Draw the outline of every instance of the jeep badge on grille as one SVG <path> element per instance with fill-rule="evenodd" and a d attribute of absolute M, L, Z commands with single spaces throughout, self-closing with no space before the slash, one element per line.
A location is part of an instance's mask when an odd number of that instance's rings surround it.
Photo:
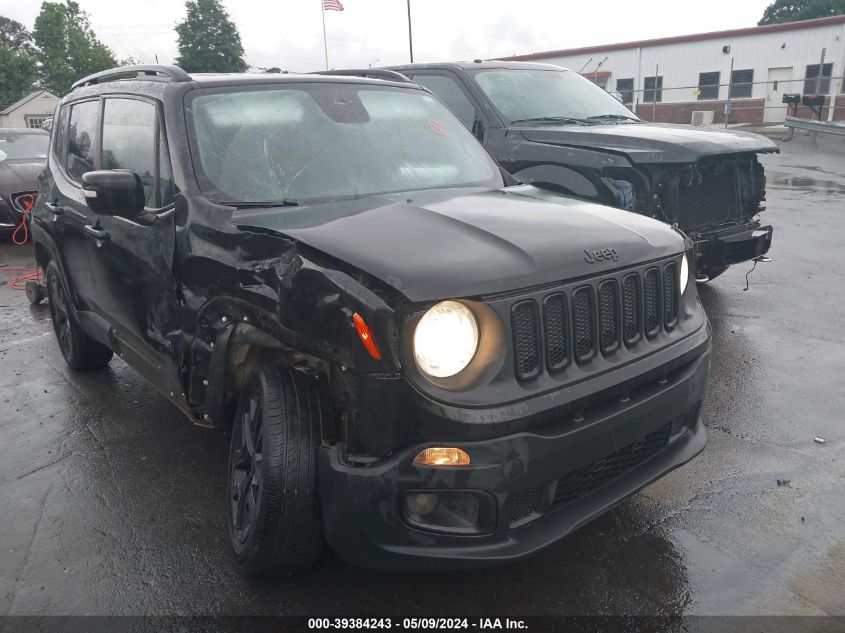
<path fill-rule="evenodd" d="M 598 262 L 611 260 L 615 262 L 618 261 L 618 255 L 615 249 L 609 249 L 605 248 L 600 250 L 584 250 L 585 256 L 584 258 L 587 263 L 593 264 Z"/>

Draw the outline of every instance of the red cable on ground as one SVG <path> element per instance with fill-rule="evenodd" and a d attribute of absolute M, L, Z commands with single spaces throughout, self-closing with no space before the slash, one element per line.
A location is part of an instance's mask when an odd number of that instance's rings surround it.
<path fill-rule="evenodd" d="M 25 290 L 26 281 L 31 280 L 40 281 L 40 272 L 37 268 L 23 267 L 8 267 L 2 266 L 0 269 L 0 273 L 9 272 L 14 273 L 19 275 L 7 283 L 12 288 L 18 290 Z"/>

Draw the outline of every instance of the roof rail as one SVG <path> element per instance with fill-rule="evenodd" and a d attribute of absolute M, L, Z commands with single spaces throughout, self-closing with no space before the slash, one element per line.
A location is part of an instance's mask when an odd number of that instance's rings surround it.
<path fill-rule="evenodd" d="M 72 84 L 71 91 L 83 86 L 98 84 L 104 81 L 110 81 L 121 76 L 134 74 L 134 79 L 143 79 L 164 81 L 187 82 L 193 80 L 181 67 L 169 65 L 130 65 L 111 69 L 92 74 L 79 80 Z"/>
<path fill-rule="evenodd" d="M 389 70 L 379 69 L 340 69 L 336 70 L 318 71 L 311 74 L 330 75 L 355 76 L 407 83 L 412 83 L 408 77 L 398 72 Z"/>

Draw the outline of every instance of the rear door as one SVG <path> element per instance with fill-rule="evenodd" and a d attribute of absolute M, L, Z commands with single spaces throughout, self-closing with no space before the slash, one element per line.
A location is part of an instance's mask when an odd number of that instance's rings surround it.
<path fill-rule="evenodd" d="M 100 102 L 97 98 L 65 104 L 60 111 L 55 130 L 53 151 L 50 157 L 52 179 L 47 196 L 45 208 L 53 227 L 51 232 L 56 242 L 58 258 L 72 298 L 77 310 L 93 314 L 100 312 L 93 267 L 92 248 L 94 244 L 87 228 L 95 225 L 98 219 L 88 208 L 81 193 L 80 182 L 82 175 L 97 168 L 98 160 L 98 138 Z M 91 330 L 98 320 L 89 318 L 91 314 L 81 314 L 80 318 L 91 335 L 103 340 L 108 332 L 101 326 Z"/>
<path fill-rule="evenodd" d="M 141 176 L 146 198 L 146 209 L 143 215 L 130 219 L 118 216 L 99 216 L 99 227 L 103 234 L 104 246 L 95 252 L 95 272 L 99 299 L 111 325 L 113 345 L 123 358 L 158 387 L 177 400 L 182 400 L 182 390 L 178 372 L 180 342 L 173 263 L 175 236 L 173 203 L 174 189 L 161 105 L 155 101 L 132 96 L 108 96 L 104 101 L 102 116 L 101 169 L 129 169 Z"/>

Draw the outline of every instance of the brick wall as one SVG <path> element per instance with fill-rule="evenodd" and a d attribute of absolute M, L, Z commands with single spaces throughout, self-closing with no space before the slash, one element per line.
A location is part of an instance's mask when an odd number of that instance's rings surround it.
<path fill-rule="evenodd" d="M 724 123 L 725 119 L 724 111 L 725 101 L 709 101 L 702 101 L 671 103 L 656 103 L 655 122 L 690 124 L 693 111 L 714 111 L 714 123 Z M 764 119 L 764 99 L 735 99 L 730 101 L 732 109 L 730 117 L 730 123 L 761 123 Z M 637 115 L 647 121 L 651 121 L 653 113 L 653 103 L 641 103 L 636 108 Z M 838 95 L 834 113 L 834 120 L 845 121 L 845 95 Z M 798 116 L 802 118 L 816 118 L 815 114 L 807 107 L 799 105 Z M 828 120 L 828 112 L 830 105 L 829 97 L 822 109 L 822 120 Z"/>

